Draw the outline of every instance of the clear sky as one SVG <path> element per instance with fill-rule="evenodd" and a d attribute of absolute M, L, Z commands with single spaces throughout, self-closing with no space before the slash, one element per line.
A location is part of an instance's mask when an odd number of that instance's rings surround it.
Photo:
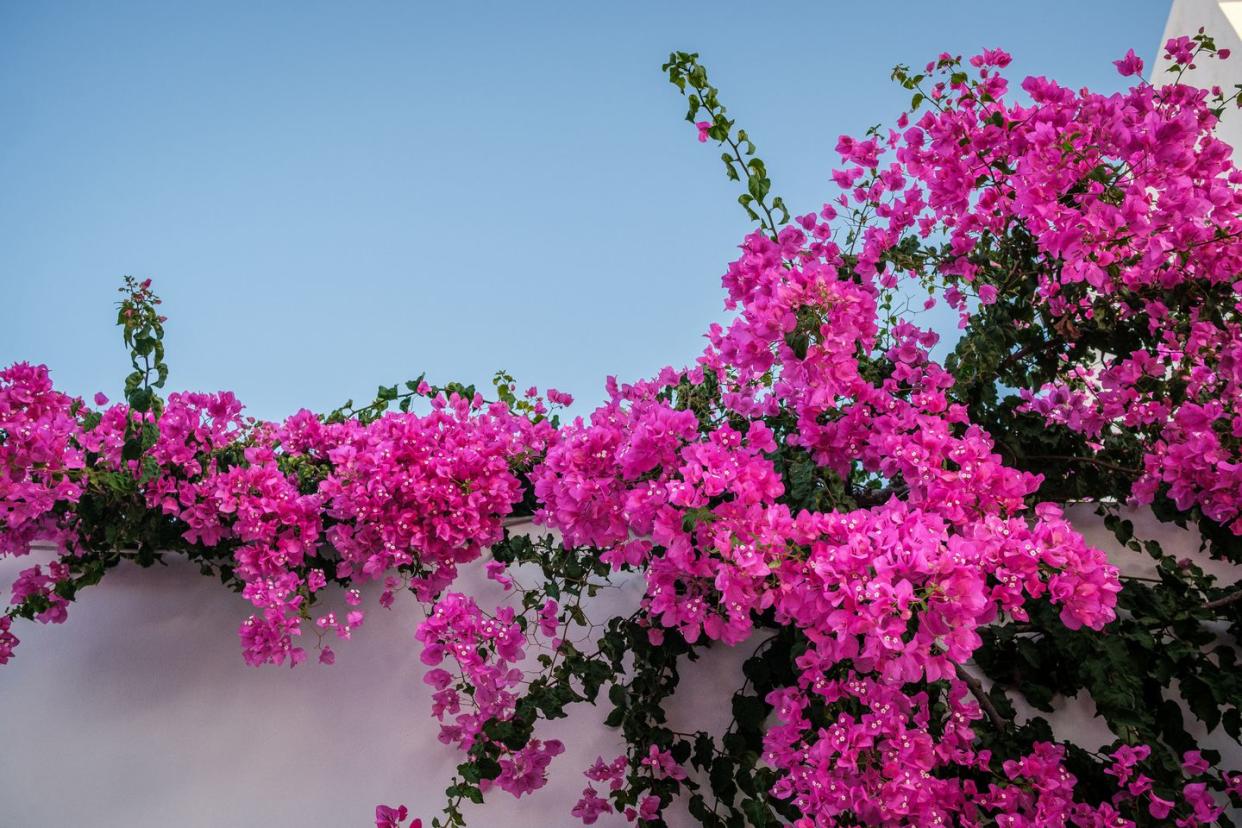
<path fill-rule="evenodd" d="M 670 50 L 700 51 L 725 104 L 760 147 L 775 188 L 797 213 L 817 208 L 833 191 L 828 178 L 837 136 L 891 120 L 909 98 L 888 79 L 894 63 L 921 64 L 942 50 L 969 55 L 982 46 L 1003 46 L 1016 55 L 1010 75 L 1044 74 L 1078 87 L 1121 88 L 1111 62 L 1131 47 L 1151 63 L 1168 13 L 1169 0 L 787 3 L 183 3 L 0 3 L 0 362 L 47 362 L 58 385 L 73 394 L 116 393 L 129 366 L 114 325 L 115 290 L 123 274 L 154 278 L 165 300 L 170 389 L 234 390 L 256 416 L 279 418 L 301 407 L 325 410 L 426 370 L 432 379 L 484 382 L 500 367 L 531 383 L 572 391 L 584 411 L 601 398 L 606 374 L 633 379 L 697 356 L 707 324 L 722 316 L 719 276 L 749 227 L 712 146 L 697 143 L 680 98 L 659 69 Z"/>

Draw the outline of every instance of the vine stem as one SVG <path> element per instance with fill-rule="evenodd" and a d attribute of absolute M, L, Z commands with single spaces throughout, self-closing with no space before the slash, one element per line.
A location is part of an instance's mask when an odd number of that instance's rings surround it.
<path fill-rule="evenodd" d="M 1002 732 L 1009 728 L 1009 723 L 996 708 L 984 690 L 980 679 L 966 670 L 962 665 L 958 664 L 956 668 L 956 673 L 959 679 L 966 685 L 996 729 Z"/>
<path fill-rule="evenodd" d="M 1028 460 L 1048 460 L 1084 463 L 1126 474 L 1142 474 L 1143 470 L 1118 465 L 1092 457 L 1072 455 L 1029 455 Z"/>
<path fill-rule="evenodd" d="M 1234 591 L 1212 601 L 1207 602 L 1203 605 L 1203 609 L 1208 610 L 1212 610 L 1221 608 L 1242 601 L 1242 588 L 1234 590 Z"/>
<path fill-rule="evenodd" d="M 779 239 L 779 230 L 771 211 L 766 202 L 766 198 L 755 199 L 767 218 L 767 224 L 765 228 L 762 218 L 759 222 L 762 228 L 771 234 L 773 242 Z M 748 181 L 753 175 L 746 163 L 741 151 L 741 143 L 728 134 L 725 140 L 727 144 L 733 151 L 733 156 L 747 174 Z"/>

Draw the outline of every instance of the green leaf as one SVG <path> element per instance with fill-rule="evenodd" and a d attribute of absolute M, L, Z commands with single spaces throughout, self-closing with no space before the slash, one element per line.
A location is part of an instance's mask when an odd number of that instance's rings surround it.
<path fill-rule="evenodd" d="M 150 410 L 152 401 L 152 395 L 150 391 L 144 388 L 138 388 L 131 392 L 128 398 L 129 405 L 135 411 L 140 412 L 146 412 Z"/>
<path fill-rule="evenodd" d="M 1220 722 L 1221 715 L 1210 686 L 1196 674 L 1180 675 L 1179 682 L 1181 693 L 1191 711 L 1198 719 L 1204 723 L 1208 731 L 1214 730 Z"/>

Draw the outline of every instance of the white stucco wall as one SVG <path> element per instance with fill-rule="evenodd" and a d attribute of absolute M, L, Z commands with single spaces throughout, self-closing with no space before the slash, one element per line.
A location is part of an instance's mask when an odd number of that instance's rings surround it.
<path fill-rule="evenodd" d="M 376 803 L 407 803 L 416 815 L 435 816 L 460 755 L 437 740 L 438 726 L 430 717 L 431 697 L 412 632 L 422 617 L 409 595 L 389 612 L 375 605 L 376 590 L 364 590 L 365 625 L 348 642 L 333 642 L 337 664 L 252 668 L 243 664 L 235 628 L 251 612 L 248 604 L 180 560 L 163 568 L 120 567 L 76 601 L 64 626 L 20 625 L 17 657 L 0 672 L 0 828 L 82 825 L 94 828 L 335 828 L 372 825 L 371 810 Z M 547 788 L 519 801 L 496 790 L 470 824 L 528 828 L 580 824 L 567 813 L 587 782 L 580 774 L 600 754 L 611 759 L 624 749 L 617 734 L 601 725 L 604 710 L 583 705 L 567 719 L 541 725 L 540 737 L 561 739 L 567 747 Z M 670 713 L 686 727 L 722 730 L 730 719 L 729 702 L 745 651 L 720 650 L 701 661 Z M 641 597 L 641 583 L 633 580 L 601 595 L 589 610 L 594 619 L 631 611 Z M 494 605 L 504 596 L 475 566 L 461 581 L 460 588 Z M 0 594 L 6 595 L 17 572 L 49 554 L 37 551 L 33 557 L 0 561 Z"/>

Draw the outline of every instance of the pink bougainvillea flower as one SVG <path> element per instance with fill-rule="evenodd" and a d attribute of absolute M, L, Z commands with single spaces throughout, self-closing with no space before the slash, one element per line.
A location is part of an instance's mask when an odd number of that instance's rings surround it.
<path fill-rule="evenodd" d="M 408 809 L 404 804 L 395 808 L 384 805 L 377 805 L 375 809 L 375 822 L 376 828 L 404 828 L 401 824 L 408 816 Z M 415 819 L 416 824 L 421 825 L 419 821 Z M 410 828 L 416 828 L 416 826 L 410 826 Z"/>
<path fill-rule="evenodd" d="M 1130 49 L 1122 59 L 1113 62 L 1119 74 L 1126 77 L 1141 75 L 1144 67 L 1144 61 L 1136 55 L 1133 49 Z"/>

